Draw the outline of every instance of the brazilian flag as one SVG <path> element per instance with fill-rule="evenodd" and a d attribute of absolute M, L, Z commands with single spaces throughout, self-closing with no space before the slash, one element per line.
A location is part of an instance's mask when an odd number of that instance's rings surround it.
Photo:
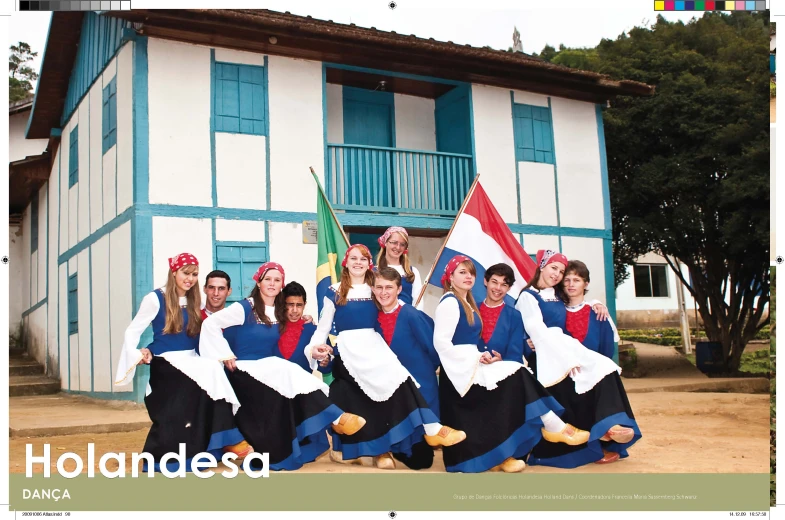
<path fill-rule="evenodd" d="M 342 268 L 340 264 L 349 246 L 348 241 L 328 201 L 316 174 L 312 171 L 315 180 L 319 189 L 317 200 L 317 236 L 318 250 L 316 276 L 317 284 L 316 295 L 319 315 L 321 316 L 324 298 L 327 294 L 329 286 L 339 281 Z M 333 379 L 331 374 L 323 376 L 325 383 L 330 384 Z M 333 344 L 335 344 L 335 338 L 331 337 Z"/>

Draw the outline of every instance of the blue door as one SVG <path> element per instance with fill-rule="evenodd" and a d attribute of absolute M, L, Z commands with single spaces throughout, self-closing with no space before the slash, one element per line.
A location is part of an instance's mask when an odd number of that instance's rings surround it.
<path fill-rule="evenodd" d="M 344 86 L 343 92 L 344 144 L 386 148 L 394 148 L 394 106 L 393 93 L 389 92 L 374 91 Z M 344 175 L 343 191 L 347 205 L 364 206 L 388 206 L 392 204 L 390 193 L 393 183 L 391 166 L 393 157 L 392 151 L 366 148 L 345 148 L 342 159 Z"/>

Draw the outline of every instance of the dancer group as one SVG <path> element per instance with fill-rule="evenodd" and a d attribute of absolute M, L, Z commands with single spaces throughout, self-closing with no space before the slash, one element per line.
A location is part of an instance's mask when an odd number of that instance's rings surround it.
<path fill-rule="evenodd" d="M 300 283 L 286 280 L 285 267 L 272 261 L 261 264 L 253 277 L 255 285 L 247 297 L 226 307 L 232 281 L 224 271 L 211 271 L 204 280 L 205 303 L 202 308 L 198 259 L 186 252 L 170 259 L 166 285 L 146 295 L 126 334 L 115 383 L 119 385 L 132 383 L 137 365 L 149 364 L 150 374 L 145 403 L 153 423 L 144 446 L 159 471 L 162 456 L 186 444 L 186 470 L 195 454 L 232 452 L 240 459 L 255 451 L 269 453 L 269 470 L 296 470 L 329 451 L 331 461 L 372 465 L 382 469 L 432 467 L 435 449 L 441 449 L 447 472 L 522 471 L 527 464 L 571 468 L 590 463 L 610 463 L 628 455 L 627 450 L 641 436 L 619 375 L 621 370 L 612 359 L 616 334 L 603 305 L 584 301 L 590 279 L 586 265 L 552 251 L 538 251 L 536 271 L 513 307 L 504 302 L 516 276 L 507 264 L 491 265 L 485 272 L 486 298 L 478 305 L 471 293 L 478 273 L 470 257 L 455 255 L 440 275 L 444 293 L 432 318 L 423 312 L 418 298 L 424 281 L 409 259 L 409 235 L 403 227 L 392 226 L 379 238 L 380 251 L 375 263 L 366 245 L 350 245 L 343 259 L 340 280 L 328 289 L 317 324 L 303 314 L 308 295 Z M 154 339 L 146 348 L 138 349 L 142 334 L 151 324 Z M 330 387 L 314 374 L 316 370 L 334 376 Z"/>

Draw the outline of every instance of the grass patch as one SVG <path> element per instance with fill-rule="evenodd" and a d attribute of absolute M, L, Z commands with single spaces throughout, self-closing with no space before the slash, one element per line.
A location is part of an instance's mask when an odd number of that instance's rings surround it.
<path fill-rule="evenodd" d="M 628 341 L 655 344 L 666 346 L 679 346 L 682 344 L 681 333 L 678 328 L 654 328 L 650 329 L 623 329 L 618 331 L 621 339 Z M 770 328 L 767 324 L 755 335 L 754 339 L 759 340 L 770 340 Z M 697 329 L 691 329 L 691 336 L 699 341 L 706 340 L 706 335 L 704 331 Z"/>
<path fill-rule="evenodd" d="M 739 372 L 762 377 L 769 377 L 772 366 L 770 358 L 770 351 L 767 349 L 751 352 L 743 353 L 741 357 Z M 696 365 L 695 353 L 694 352 L 684 356 L 694 365 Z"/>

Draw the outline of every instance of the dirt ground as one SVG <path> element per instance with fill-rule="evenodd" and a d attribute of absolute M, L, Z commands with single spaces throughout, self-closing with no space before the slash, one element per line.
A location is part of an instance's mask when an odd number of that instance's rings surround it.
<path fill-rule="evenodd" d="M 544 473 L 576 472 L 594 473 L 767 473 L 769 469 L 769 396 L 755 394 L 654 392 L 629 394 L 629 398 L 643 435 L 642 439 L 630 450 L 630 458 L 608 465 L 590 465 L 573 470 L 538 467 L 527 468 L 525 472 Z M 142 452 L 147 430 L 126 433 L 98 434 L 10 439 L 10 473 L 25 473 L 25 444 L 33 444 L 33 455 L 43 455 L 43 444 L 50 443 L 53 473 L 58 456 L 66 452 L 75 452 L 87 461 L 87 444 L 91 442 L 96 444 L 96 467 L 101 454 L 111 451 L 129 453 Z M 298 471 L 305 473 L 387 472 L 376 468 L 334 463 L 325 455 Z M 444 467 L 439 451 L 431 471 L 444 472 Z M 399 462 L 397 472 L 409 471 Z M 74 464 L 69 461 L 64 467 L 72 471 Z M 42 472 L 42 465 L 35 465 L 34 472 Z M 109 469 L 116 468 L 116 463 L 110 462 Z"/>

